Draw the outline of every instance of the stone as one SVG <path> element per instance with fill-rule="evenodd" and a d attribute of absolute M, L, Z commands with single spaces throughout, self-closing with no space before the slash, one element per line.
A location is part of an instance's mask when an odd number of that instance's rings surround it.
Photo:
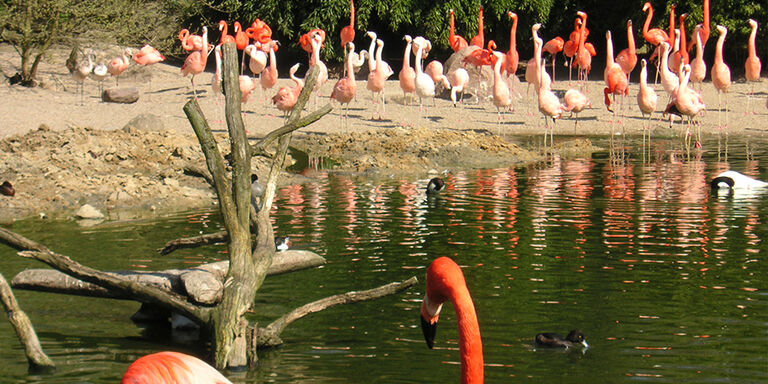
<path fill-rule="evenodd" d="M 139 98 L 139 93 L 137 88 L 133 87 L 127 88 L 113 88 L 105 89 L 102 94 L 102 100 L 105 102 L 121 103 L 126 104 L 135 103 Z"/>
<path fill-rule="evenodd" d="M 105 216 L 98 210 L 94 207 L 88 204 L 84 204 L 86 205 L 81 206 L 76 213 L 76 216 L 83 219 L 103 219 Z"/>
<path fill-rule="evenodd" d="M 131 128 L 144 131 L 164 131 L 164 125 L 161 118 L 159 116 L 152 114 L 140 114 L 135 117 L 126 124 L 123 128 L 124 131 L 130 133 Z"/>

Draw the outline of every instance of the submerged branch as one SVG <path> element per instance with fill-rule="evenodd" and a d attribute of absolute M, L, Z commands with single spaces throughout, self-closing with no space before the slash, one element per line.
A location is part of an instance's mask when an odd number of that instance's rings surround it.
<path fill-rule="evenodd" d="M 192 237 L 175 239 L 168 242 L 161 248 L 157 251 L 162 255 L 166 255 L 178 249 L 193 248 L 211 244 L 221 243 L 229 240 L 229 235 L 227 231 L 222 231 L 214 233 L 206 234 Z"/>

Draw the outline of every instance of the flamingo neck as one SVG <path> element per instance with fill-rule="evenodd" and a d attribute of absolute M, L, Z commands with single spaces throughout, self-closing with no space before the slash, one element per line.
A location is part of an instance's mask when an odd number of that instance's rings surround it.
<path fill-rule="evenodd" d="M 478 35 L 483 42 L 481 45 L 481 47 L 484 42 L 484 32 L 483 13 L 483 9 L 481 5 L 479 12 L 478 27 Z"/>
<path fill-rule="evenodd" d="M 632 27 L 629 23 L 627 29 L 628 49 L 629 47 L 630 54 L 634 55 L 636 50 Z"/>
<path fill-rule="evenodd" d="M 453 45 L 453 43 L 456 37 L 455 38 L 454 25 L 454 15 L 453 11 L 450 12 L 449 31 L 449 44 Z"/>
<path fill-rule="evenodd" d="M 220 44 L 223 44 L 225 41 L 225 37 L 227 36 L 228 32 L 228 26 L 225 21 L 224 23 L 220 23 L 219 28 L 220 32 L 221 30 Z"/>
<path fill-rule="evenodd" d="M 645 89 L 647 86 L 647 71 L 646 66 L 643 66 L 641 70 L 640 77 L 640 79 L 641 89 Z"/>
<path fill-rule="evenodd" d="M 355 78 L 353 70 L 353 64 L 351 59 L 352 51 L 351 51 L 347 53 L 346 61 L 345 66 L 346 64 L 347 76 L 348 80 L 351 84 L 353 87 L 355 83 Z"/>
<path fill-rule="evenodd" d="M 274 47 L 270 47 L 270 57 L 269 55 L 270 63 L 270 71 L 272 71 L 276 73 L 277 69 L 276 64 L 276 57 L 274 49 Z"/>
<path fill-rule="evenodd" d="M 355 11 L 354 5 L 354 1 L 352 0 L 350 0 L 350 25 L 354 30 Z"/>
<path fill-rule="evenodd" d="M 710 33 L 710 19 L 709 4 L 709 0 L 703 0 L 703 28 L 702 30 L 706 37 L 702 39 L 702 43 L 706 43 Z"/>
<path fill-rule="evenodd" d="M 372 40 L 369 47 L 369 71 L 372 72 L 376 69 L 376 62 L 375 60 L 371 60 L 371 56 L 375 58 L 376 48 L 376 41 L 377 37 L 375 34 L 372 36 Z"/>
<path fill-rule="evenodd" d="M 718 40 L 716 45 L 715 58 L 714 56 L 715 63 L 723 63 L 723 58 L 722 51 L 724 42 L 726 35 L 726 33 L 722 33 L 718 38 Z"/>
<path fill-rule="evenodd" d="M 376 70 L 378 71 L 380 70 L 383 74 L 384 69 L 382 66 L 382 59 L 383 43 L 380 45 L 378 45 L 378 49 L 376 52 Z"/>
<path fill-rule="evenodd" d="M 695 35 L 696 43 L 696 59 L 699 60 L 703 60 L 703 49 L 701 37 L 700 32 L 700 28 L 697 28 L 694 34 Z"/>
<path fill-rule="evenodd" d="M 757 30 L 757 25 L 754 25 L 756 26 L 752 27 L 748 42 L 748 56 L 751 57 L 756 57 L 756 49 L 755 42 Z"/>
<path fill-rule="evenodd" d="M 684 57 L 686 59 L 684 63 L 685 64 L 687 64 L 687 57 L 688 57 L 686 48 L 684 47 L 687 47 L 687 41 L 686 37 L 684 21 L 685 21 L 685 15 L 681 15 L 680 18 L 679 23 L 680 37 L 680 41 L 681 57 Z"/>
<path fill-rule="evenodd" d="M 653 16 L 653 10 L 652 6 L 648 8 L 648 10 L 645 22 L 643 28 L 642 32 L 644 37 L 647 39 L 649 38 L 648 33 L 650 25 L 651 20 Z"/>
<path fill-rule="evenodd" d="M 606 39 L 606 67 L 609 67 L 614 64 L 613 51 L 612 38 L 609 34 Z"/>
<path fill-rule="evenodd" d="M 586 14 L 582 17 L 583 21 L 580 27 L 579 49 L 579 50 L 584 49 L 585 45 L 585 40 L 586 38 L 585 33 L 587 18 Z"/>
<path fill-rule="evenodd" d="M 410 67 L 410 54 L 412 43 L 412 41 L 407 41 L 407 42 L 403 57 L 403 65 L 406 69 Z"/>
<path fill-rule="evenodd" d="M 465 384 L 474 383 L 482 383 L 484 374 L 483 369 L 483 361 L 482 344 L 479 327 L 475 310 L 472 300 L 466 286 L 456 288 L 451 298 L 454 307 L 456 312 L 459 337 L 459 351 L 461 359 L 461 373 L 462 371 L 461 383 Z"/>
<path fill-rule="evenodd" d="M 516 16 L 513 20 L 513 23 L 510 32 L 510 51 L 516 51 L 516 32 L 518 20 Z"/>
<path fill-rule="evenodd" d="M 674 44 L 675 28 L 675 6 L 674 4 L 670 6 L 669 21 L 669 34 L 670 44 Z"/>
<path fill-rule="evenodd" d="M 423 73 L 422 68 L 422 54 L 423 48 L 420 43 L 418 46 L 415 61 L 415 70 L 417 74 L 417 76 L 421 75 Z M 377 61 L 378 59 L 379 54 L 377 51 Z M 407 55 L 407 50 L 406 53 Z"/>

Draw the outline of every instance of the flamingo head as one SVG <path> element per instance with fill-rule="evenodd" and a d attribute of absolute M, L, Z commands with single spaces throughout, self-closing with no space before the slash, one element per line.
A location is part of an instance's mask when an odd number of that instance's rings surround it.
<path fill-rule="evenodd" d="M 641 68 L 646 68 L 647 64 L 647 61 L 645 59 L 641 59 Z"/>
<path fill-rule="evenodd" d="M 716 27 L 719 33 L 723 35 L 727 34 L 727 28 L 721 25 L 717 25 Z"/>
<path fill-rule="evenodd" d="M 447 257 L 441 257 L 434 260 L 426 272 L 426 291 L 421 308 L 421 324 L 426 343 L 429 348 L 433 348 L 439 314 L 442 308 L 442 304 L 453 296 L 456 288 L 462 286 L 466 287 L 464 276 L 460 268 L 454 261 Z"/>
<path fill-rule="evenodd" d="M 236 34 L 242 30 L 242 27 L 238 20 L 233 23 L 234 24 L 233 28 Z"/>
<path fill-rule="evenodd" d="M 350 53 L 354 52 L 355 48 L 355 46 L 353 42 L 348 42 L 346 46 L 346 48 Z"/>
<path fill-rule="evenodd" d="M 384 45 L 383 41 L 381 39 L 377 39 L 376 42 L 377 47 L 380 48 Z"/>
<path fill-rule="evenodd" d="M 586 19 L 587 15 L 585 12 L 581 11 L 577 11 L 577 15 L 583 20 Z"/>
<path fill-rule="evenodd" d="M 758 24 L 756 20 L 752 19 L 749 19 L 749 23 L 752 28 L 757 28 Z"/>
<path fill-rule="evenodd" d="M 493 66 L 495 66 L 498 61 L 502 58 L 502 55 L 497 52 L 492 51 L 489 44 L 488 52 L 489 52 L 491 64 Z"/>
<path fill-rule="evenodd" d="M 670 5 L 670 13 L 673 13 L 676 7 L 676 3 L 675 5 L 674 3 Z"/>
<path fill-rule="evenodd" d="M 606 39 L 609 40 L 611 39 L 611 32 L 612 31 L 608 30 L 606 32 Z"/>
<path fill-rule="evenodd" d="M 632 21 L 630 18 L 627 22 L 627 28 L 631 28 L 633 25 Z"/>
<path fill-rule="evenodd" d="M 487 44 L 487 48 L 491 54 L 497 47 L 497 46 L 494 40 L 489 40 Z"/>
<path fill-rule="evenodd" d="M 537 23 L 532 26 L 532 30 L 534 33 L 538 31 L 542 26 L 541 23 Z"/>
<path fill-rule="evenodd" d="M 449 9 L 449 12 L 451 16 L 454 16 L 454 11 L 453 9 Z"/>
<path fill-rule="evenodd" d="M 662 47 L 662 52 L 666 53 L 667 52 L 669 51 L 670 47 L 669 43 L 668 43 L 664 41 L 660 43 L 661 49 Z"/>
<path fill-rule="evenodd" d="M 642 10 L 643 12 L 647 12 L 649 9 L 652 10 L 652 6 L 650 2 L 646 2 L 643 6 Z"/>
<path fill-rule="evenodd" d="M 509 10 L 507 14 L 510 19 L 517 20 L 518 17 L 517 14 Z"/>
<path fill-rule="evenodd" d="M 703 28 L 703 25 L 701 24 L 697 24 L 694 29 L 694 35 L 698 35 L 699 31 Z"/>
<path fill-rule="evenodd" d="M 412 38 L 410 35 L 405 35 L 403 39 L 404 40 L 408 43 L 411 43 L 413 39 Z"/>
<path fill-rule="evenodd" d="M 680 16 L 680 23 L 682 24 L 684 21 L 688 16 L 688 15 L 689 14 L 685 13 L 681 15 Z"/>
<path fill-rule="evenodd" d="M 366 34 L 369 37 L 374 40 L 376 40 L 377 36 L 375 32 L 371 31 L 367 31 Z"/>
<path fill-rule="evenodd" d="M 218 28 L 221 31 L 228 26 L 225 20 L 220 20 Z"/>
<path fill-rule="evenodd" d="M 189 35 L 189 31 L 186 29 L 182 29 L 179 33 L 178 37 L 180 41 L 182 41 Z"/>

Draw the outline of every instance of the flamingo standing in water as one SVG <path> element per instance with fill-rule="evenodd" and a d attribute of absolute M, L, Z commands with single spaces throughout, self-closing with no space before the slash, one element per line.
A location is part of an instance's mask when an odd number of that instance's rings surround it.
<path fill-rule="evenodd" d="M 696 54 L 695 58 L 691 62 L 691 66 L 692 70 L 690 79 L 691 83 L 698 83 L 701 91 L 702 83 L 706 75 L 706 65 L 703 59 L 703 52 L 704 48 L 701 39 L 701 34 L 699 33 L 703 25 L 700 24 L 695 27 L 693 37 L 695 41 L 696 45 Z"/>
<path fill-rule="evenodd" d="M 453 9 L 449 9 L 450 16 L 449 39 L 449 44 L 453 51 L 457 52 L 462 49 L 467 47 L 468 45 L 467 41 L 461 36 L 455 34 L 454 13 Z"/>
<path fill-rule="evenodd" d="M 354 25 L 355 21 L 355 14 L 354 1 L 350 0 L 350 24 L 342 28 L 340 32 L 340 36 L 342 47 L 347 47 L 347 44 L 354 41 L 355 35 Z"/>
<path fill-rule="evenodd" d="M 751 31 L 748 42 L 748 57 L 745 62 L 745 74 L 746 80 L 750 82 L 750 91 L 747 95 L 748 105 L 747 109 L 750 110 L 751 98 L 754 93 L 755 82 L 760 81 L 761 63 L 759 58 L 756 53 L 755 40 L 758 27 L 758 23 L 753 19 L 749 19 L 749 23 L 751 27 Z M 754 109 L 750 112 L 754 113 Z"/>
<path fill-rule="evenodd" d="M 273 96 L 272 101 L 278 109 L 284 113 L 284 117 L 287 118 L 289 113 L 291 112 L 297 102 L 299 94 L 300 94 L 303 88 L 304 84 L 303 80 L 295 76 L 295 74 L 301 64 L 297 63 L 289 69 L 289 77 L 294 81 L 295 85 L 294 87 L 288 87 L 288 86 L 280 88 L 275 96 Z"/>
<path fill-rule="evenodd" d="M 727 91 L 731 84 L 730 70 L 728 66 L 723 60 L 723 53 L 722 55 L 723 46 L 727 33 L 727 29 L 723 26 L 717 25 L 717 29 L 720 34 L 716 46 L 716 50 L 713 65 L 711 69 L 711 80 L 718 94 L 718 128 L 722 127 L 720 118 L 721 106 L 721 98 L 722 94 L 725 94 L 726 101 L 725 102 L 725 128 L 728 129 L 728 100 Z"/>
<path fill-rule="evenodd" d="M 470 40 L 470 45 L 473 45 L 483 49 L 484 45 L 485 45 L 484 34 L 483 11 L 482 4 L 479 9 L 478 18 L 478 34 Z"/>
<path fill-rule="evenodd" d="M 403 104 L 407 106 L 408 94 L 415 98 L 415 80 L 416 74 L 415 70 L 411 67 L 410 62 L 412 39 L 411 35 L 405 35 L 404 40 L 406 41 L 406 45 L 403 57 L 403 65 L 398 77 L 399 79 L 399 85 L 403 92 Z"/>
<path fill-rule="evenodd" d="M 637 59 L 636 50 L 632 27 L 633 27 L 632 21 L 631 19 L 627 21 L 627 33 L 628 47 L 620 51 L 615 60 L 618 65 L 622 68 L 622 71 L 626 74 L 628 81 L 632 71 L 636 67 Z"/>
<path fill-rule="evenodd" d="M 508 13 L 508 17 L 513 20 L 512 25 L 510 29 L 510 45 L 509 49 L 506 54 L 506 58 L 504 61 L 504 66 L 502 69 L 506 76 L 511 76 L 516 73 L 519 61 L 519 56 L 518 52 L 516 48 L 516 32 L 518 21 L 518 15 L 510 11 Z"/>
<path fill-rule="evenodd" d="M 564 40 L 559 36 L 550 40 L 544 44 L 543 50 L 549 53 L 552 58 L 552 67 L 553 71 L 552 76 L 552 82 L 556 81 L 555 80 L 555 69 L 556 55 L 563 50 L 564 44 Z"/>
<path fill-rule="evenodd" d="M 699 93 L 687 87 L 691 71 L 690 65 L 684 65 L 681 71 L 681 81 L 674 101 L 668 106 L 667 111 L 671 110 L 673 104 L 679 114 L 688 118 L 688 126 L 686 136 L 686 147 L 690 147 L 690 127 L 693 121 L 693 118 L 706 109 L 706 108 Z M 700 135 L 700 124 L 696 146 L 699 147 Z"/>
<path fill-rule="evenodd" d="M 640 84 L 637 99 L 638 105 L 644 119 L 646 113 L 648 116 L 647 124 L 645 120 L 642 128 L 643 134 L 643 147 L 645 145 L 646 129 L 648 132 L 648 140 L 650 144 L 650 120 L 654 111 L 655 111 L 657 104 L 657 95 L 653 88 L 649 87 L 647 83 L 647 63 L 645 59 L 641 59 L 641 63 Z"/>
<path fill-rule="evenodd" d="M 356 83 L 353 68 L 353 64 L 351 60 L 351 53 L 354 52 L 354 43 L 348 42 L 346 46 L 347 53 L 345 58 L 346 76 L 337 81 L 330 96 L 330 98 L 338 101 L 345 107 L 343 116 L 340 115 L 342 122 L 342 127 L 345 120 L 348 121 L 348 114 L 349 104 L 354 98 L 356 90 Z"/>
<path fill-rule="evenodd" d="M 222 384 L 233 384 L 214 368 L 196 357 L 176 352 L 165 351 L 144 356 L 133 362 L 122 377 L 121 384 L 179 383 L 199 383 Z"/>
<path fill-rule="evenodd" d="M 107 69 L 110 74 L 115 77 L 116 82 L 116 86 L 119 85 L 119 76 L 129 67 L 130 63 L 129 57 L 132 56 L 132 52 L 133 52 L 131 48 L 126 48 L 121 56 L 116 57 L 109 61 L 107 65 Z"/>
<path fill-rule="evenodd" d="M 207 62 L 208 52 L 206 52 L 206 47 L 208 46 L 207 33 L 207 28 L 203 27 L 203 31 L 201 49 L 190 53 L 185 60 L 185 62 L 181 68 L 181 74 L 186 77 L 187 75 L 191 74 L 191 82 L 193 90 L 193 96 L 197 99 L 196 91 L 194 83 L 194 79 L 195 75 L 202 73 L 205 69 Z"/>
<path fill-rule="evenodd" d="M 427 270 L 426 275 L 426 292 L 421 308 L 421 325 L 427 346 L 433 349 L 438 319 L 443 303 L 450 300 L 456 312 L 457 321 L 459 332 L 459 352 L 461 360 L 461 383 L 466 384 L 478 384 L 483 383 L 484 375 L 482 344 L 478 322 L 474 306 L 461 269 L 454 261 L 446 257 L 441 257 L 434 260 Z"/>

